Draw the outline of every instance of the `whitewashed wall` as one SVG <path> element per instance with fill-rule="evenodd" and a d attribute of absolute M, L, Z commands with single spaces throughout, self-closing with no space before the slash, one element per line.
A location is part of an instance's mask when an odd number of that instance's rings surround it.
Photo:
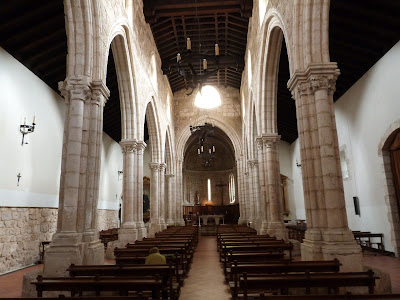
<path fill-rule="evenodd" d="M 400 71 L 400 41 L 335 103 L 336 122 L 340 149 L 345 151 L 349 174 L 349 178 L 344 179 L 344 188 L 348 220 L 350 229 L 383 233 L 384 237 L 385 248 L 390 251 L 394 251 L 391 241 L 391 229 L 388 219 L 388 210 L 385 200 L 385 181 L 382 163 L 382 157 L 378 156 L 379 145 L 390 125 L 400 120 L 400 89 L 399 85 Z M 300 191 L 301 176 L 299 174 L 302 169 L 293 167 L 293 175 L 297 218 L 304 218 L 304 200 Z M 291 146 L 293 160 L 300 158 L 298 139 Z M 360 210 L 361 216 L 355 215 L 353 200 L 354 195 L 359 197 Z"/>
<path fill-rule="evenodd" d="M 61 158 L 64 122 L 65 106 L 63 98 L 49 87 L 34 74 L 10 55 L 4 49 L 0 48 L 0 88 L 2 92 L 0 96 L 1 109 L 0 116 L 0 206 L 7 207 L 58 207 L 58 196 L 61 166 Z M 118 199 L 122 190 L 122 180 L 118 180 L 118 170 L 122 170 L 122 153 L 119 144 L 112 140 L 105 134 L 103 134 L 101 185 L 99 204 L 99 209 L 118 209 Z M 26 123 L 31 125 L 34 113 L 36 113 L 36 131 L 25 136 L 25 141 L 29 143 L 21 146 L 22 137 L 19 126 L 23 123 L 26 116 Z M 17 187 L 17 173 L 21 173 L 20 183 Z"/>

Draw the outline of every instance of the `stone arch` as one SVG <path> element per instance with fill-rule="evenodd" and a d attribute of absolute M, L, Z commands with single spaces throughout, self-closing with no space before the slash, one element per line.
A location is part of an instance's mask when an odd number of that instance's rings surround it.
<path fill-rule="evenodd" d="M 171 135 L 170 128 L 168 125 L 167 128 L 165 132 L 165 137 L 164 144 L 165 142 L 164 161 L 167 165 L 166 169 L 166 173 L 169 174 L 174 174 L 174 163 L 173 165 L 174 159 L 174 151 L 173 151 Z"/>
<path fill-rule="evenodd" d="M 265 29 L 263 44 L 261 52 L 260 96 L 260 105 L 259 105 L 262 123 L 261 124 L 261 133 L 278 133 L 277 122 L 277 101 L 278 75 L 282 41 L 285 35 L 286 38 L 284 23 L 283 23 L 276 11 L 272 10 L 267 18 Z M 292 56 L 288 44 L 288 40 L 285 39 L 288 51 L 290 74 L 293 74 L 293 69 Z"/>
<path fill-rule="evenodd" d="M 391 232 L 392 230 L 391 241 L 393 246 L 397 257 L 400 252 L 400 232 L 399 209 L 397 203 L 397 197 L 393 180 L 392 166 L 391 163 L 390 153 L 388 149 L 393 139 L 400 131 L 400 119 L 391 124 L 385 132 L 382 137 L 378 147 L 378 155 L 381 159 L 382 168 L 384 173 L 385 201 L 387 206 L 388 212 L 388 219 L 391 225 Z"/>
<path fill-rule="evenodd" d="M 134 83 L 134 69 L 131 60 L 132 55 L 129 46 L 129 42 L 127 33 L 128 28 L 117 23 L 110 31 L 110 39 L 107 51 L 105 63 L 101 63 L 100 66 L 107 66 L 108 53 L 111 47 L 114 57 L 118 82 L 118 87 L 120 96 L 121 110 L 122 139 L 134 139 L 137 137 L 136 126 L 137 122 L 136 105 L 136 89 Z M 101 78 L 105 81 L 107 69 L 99 68 Z"/>
<path fill-rule="evenodd" d="M 203 124 L 205 122 L 211 123 L 215 126 L 218 127 L 225 132 L 230 139 L 233 145 L 236 157 L 239 157 L 242 153 L 242 146 L 239 137 L 236 132 L 232 127 L 217 119 L 211 118 L 208 116 L 203 116 L 196 120 L 199 124 Z M 190 119 L 184 128 L 188 128 L 183 131 L 181 135 L 178 139 L 177 148 L 177 158 L 183 160 L 184 154 L 185 146 L 191 134 L 189 129 L 190 123 Z"/>
<path fill-rule="evenodd" d="M 161 162 L 162 155 L 161 146 L 162 145 L 161 141 L 162 141 L 160 133 L 157 112 L 155 106 L 155 102 L 153 96 L 150 101 L 145 105 L 146 109 L 144 115 L 143 113 L 142 125 L 140 129 L 141 131 L 141 137 L 143 137 L 144 119 L 146 116 L 148 127 L 149 136 L 151 143 L 151 158 L 152 162 Z"/>
<path fill-rule="evenodd" d="M 65 18 L 66 22 L 67 46 L 68 52 L 67 59 L 66 78 L 80 76 L 90 78 L 92 75 L 93 66 L 94 40 L 93 36 L 95 31 L 93 27 L 93 18 L 92 11 L 98 11 L 95 2 L 93 9 L 89 4 L 83 5 L 79 2 L 69 0 L 65 0 L 64 3 Z M 82 26 L 82 24 L 88 24 L 88 26 Z"/>
<path fill-rule="evenodd" d="M 256 139 L 258 136 L 260 131 L 259 130 L 258 120 L 256 111 L 256 103 L 255 103 L 252 98 L 250 103 L 249 118 L 249 123 L 248 142 L 248 146 L 249 160 L 253 160 L 257 159 L 257 154 Z"/>

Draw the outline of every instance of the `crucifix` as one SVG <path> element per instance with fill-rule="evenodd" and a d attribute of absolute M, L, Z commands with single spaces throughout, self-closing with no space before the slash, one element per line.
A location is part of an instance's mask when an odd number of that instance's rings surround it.
<path fill-rule="evenodd" d="M 223 201 L 223 197 L 224 187 L 228 185 L 227 184 L 223 184 L 221 181 L 219 184 L 216 184 L 216 187 L 220 188 L 221 194 L 221 200 L 222 206 L 224 205 Z"/>

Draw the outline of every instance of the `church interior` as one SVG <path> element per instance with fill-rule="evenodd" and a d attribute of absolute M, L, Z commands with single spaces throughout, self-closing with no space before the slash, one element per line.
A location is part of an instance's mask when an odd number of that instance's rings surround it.
<path fill-rule="evenodd" d="M 63 292 L 66 297 L 132 299 L 356 299 L 400 299 L 400 2 L 390 0 L 234 0 L 224 1 L 202 0 L 19 0 L 0 2 L 0 85 L 1 89 L 0 134 L 0 298 L 39 297 L 56 297 Z M 154 246 L 166 257 L 167 265 L 144 266 L 146 256 Z"/>

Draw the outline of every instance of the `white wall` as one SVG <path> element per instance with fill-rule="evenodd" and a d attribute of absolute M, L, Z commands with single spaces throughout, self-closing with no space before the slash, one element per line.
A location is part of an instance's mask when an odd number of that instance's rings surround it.
<path fill-rule="evenodd" d="M 63 98 L 55 92 L 35 75 L 0 47 L 0 101 L 1 105 L 0 116 L 0 206 L 25 207 L 58 207 L 58 196 L 61 167 L 61 158 L 64 122 L 66 108 Z M 118 170 L 122 170 L 122 153 L 119 145 L 104 134 L 101 175 L 101 186 L 99 208 L 117 209 L 118 204 L 112 204 L 115 199 L 115 194 L 120 195 L 122 188 L 122 180 L 118 182 Z M 26 116 L 26 123 L 31 124 L 35 112 L 37 125 L 34 132 L 24 136 L 27 143 L 21 146 L 22 135 L 19 129 Z M 21 173 L 20 183 L 17 187 L 17 173 Z"/>
<path fill-rule="evenodd" d="M 385 201 L 385 189 L 382 157 L 378 157 L 378 149 L 382 138 L 391 124 L 400 119 L 400 90 L 399 86 L 400 70 L 400 41 L 382 58 L 345 94 L 336 102 L 335 109 L 338 130 L 339 148 L 346 147 L 346 154 L 349 165 L 350 178 L 344 181 L 346 203 L 349 226 L 352 230 L 359 230 L 385 233 L 385 246 L 388 250 L 393 251 L 390 239 L 390 226 L 387 215 L 388 211 Z M 360 210 L 361 216 L 355 216 L 352 196 L 359 196 Z"/>
<path fill-rule="evenodd" d="M 385 182 L 382 157 L 378 156 L 379 145 L 381 140 L 392 123 L 400 120 L 400 90 L 399 86 L 400 70 L 400 41 L 335 103 L 335 112 L 339 144 L 339 148 L 345 150 L 348 164 L 349 178 L 344 180 L 344 189 L 348 220 L 350 229 L 375 232 L 384 234 L 385 248 L 390 251 L 394 251 L 391 241 L 391 229 L 388 219 L 388 210 L 385 201 Z M 299 195 L 301 178 L 296 175 L 296 168 L 292 168 L 296 195 Z M 302 212 L 304 208 L 304 202 L 299 201 L 301 197 L 296 198 L 296 209 L 298 218 L 302 218 Z M 300 158 L 298 139 L 291 147 L 293 159 Z M 354 211 L 353 196 L 358 196 L 359 200 L 361 216 L 356 216 Z"/>
<path fill-rule="evenodd" d="M 294 191 L 294 187 L 293 172 L 291 147 L 289 143 L 281 140 L 279 144 L 279 152 L 280 174 L 287 176 L 286 184 L 287 190 L 286 188 L 287 193 L 286 197 L 287 197 L 290 214 L 283 218 L 294 221 L 297 217 L 295 197 Z"/>

